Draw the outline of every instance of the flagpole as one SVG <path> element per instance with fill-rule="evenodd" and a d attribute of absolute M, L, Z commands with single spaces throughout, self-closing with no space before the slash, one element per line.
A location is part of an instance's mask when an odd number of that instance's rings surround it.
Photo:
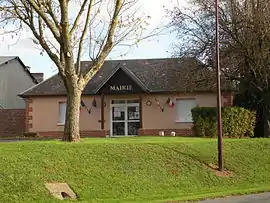
<path fill-rule="evenodd" d="M 217 108 L 218 132 L 218 167 L 219 171 L 223 171 L 223 152 L 222 133 L 222 126 L 221 107 L 221 97 L 220 78 L 220 63 L 219 44 L 219 0 L 215 0 L 216 6 L 215 4 L 216 13 L 215 11 L 216 17 L 216 70 L 217 88 Z"/>

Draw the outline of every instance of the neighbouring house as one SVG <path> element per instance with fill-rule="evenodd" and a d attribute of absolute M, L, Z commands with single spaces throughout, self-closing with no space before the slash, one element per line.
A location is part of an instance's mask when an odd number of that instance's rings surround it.
<path fill-rule="evenodd" d="M 191 109 L 196 106 L 212 107 L 216 106 L 216 86 L 215 71 L 201 67 L 195 60 L 187 59 L 140 59 L 136 60 L 114 60 L 106 61 L 100 70 L 89 82 L 83 92 L 81 105 L 80 122 L 81 136 L 117 136 L 148 135 L 158 135 L 162 130 L 168 136 L 174 131 L 176 135 L 189 136 L 192 134 L 192 124 Z M 66 91 L 59 75 L 55 75 L 50 78 L 35 86 L 21 93 L 20 96 L 26 100 L 27 104 L 27 132 L 36 132 L 43 136 L 62 136 L 65 122 L 66 98 Z M 222 78 L 222 106 L 228 106 L 232 105 L 234 87 L 227 81 Z M 92 64 L 88 61 L 82 61 L 82 69 L 85 69 Z"/>
<path fill-rule="evenodd" d="M 26 89 L 27 89 L 35 85 L 43 80 L 43 73 L 30 73 L 29 67 L 24 65 L 20 58 L 15 56 L 0 56 L 0 106 L 4 109 L 18 109 L 25 108 L 25 101 L 17 95 Z"/>
<path fill-rule="evenodd" d="M 29 68 L 23 64 L 19 57 L 13 56 L 0 56 L 0 137 L 7 136 L 11 136 L 21 134 L 25 129 L 25 102 L 22 98 L 18 97 L 19 93 L 37 84 L 41 80 L 41 76 L 44 74 L 38 73 L 39 78 L 36 78 L 35 75 L 31 74 Z"/>

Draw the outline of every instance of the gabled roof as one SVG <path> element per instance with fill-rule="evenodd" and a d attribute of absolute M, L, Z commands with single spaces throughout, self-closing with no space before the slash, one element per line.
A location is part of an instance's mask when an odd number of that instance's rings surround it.
<path fill-rule="evenodd" d="M 145 59 L 123 60 L 111 60 L 105 61 L 102 67 L 86 86 L 83 92 L 84 95 L 95 95 L 100 89 L 120 68 L 136 82 L 144 91 L 149 92 L 203 92 L 216 91 L 216 85 L 215 72 L 205 68 L 201 68 L 200 64 L 196 60 L 190 59 L 167 58 L 163 59 Z M 20 94 L 21 97 L 38 96 L 51 96 L 66 95 L 66 91 L 63 83 L 59 75 L 55 75 L 50 78 Z M 222 84 L 221 89 L 224 91 L 230 91 L 234 90 L 231 84 L 222 78 Z M 82 70 L 87 70 L 91 65 L 91 61 L 82 61 L 81 64 Z"/>
<path fill-rule="evenodd" d="M 0 56 L 0 65 L 1 65 L 7 62 L 16 58 L 16 56 Z"/>
<path fill-rule="evenodd" d="M 122 69 L 128 76 L 134 80 L 134 82 L 135 82 L 139 85 L 142 90 L 146 92 L 150 92 L 150 91 L 144 83 L 130 70 L 126 68 L 122 68 Z"/>
<path fill-rule="evenodd" d="M 15 56 L 0 56 L 0 68 L 5 64 L 6 64 L 10 61 L 14 60 L 18 60 L 19 62 L 27 73 L 31 78 L 33 81 L 33 82 L 37 84 L 38 82 L 38 80 L 33 76 L 29 70 L 24 64 L 19 57 Z"/>
<path fill-rule="evenodd" d="M 106 80 L 102 81 L 104 82 L 100 84 L 98 88 L 94 92 L 94 94 L 97 94 L 102 87 L 104 87 L 105 84 L 111 79 L 112 79 L 115 74 L 119 71 L 123 71 L 129 78 L 130 79 L 138 85 L 142 91 L 146 92 L 149 91 L 145 85 L 141 82 L 139 78 L 128 69 L 122 66 L 121 67 L 121 63 L 118 63 L 116 66 L 114 71 L 112 72 L 111 73 Z"/>

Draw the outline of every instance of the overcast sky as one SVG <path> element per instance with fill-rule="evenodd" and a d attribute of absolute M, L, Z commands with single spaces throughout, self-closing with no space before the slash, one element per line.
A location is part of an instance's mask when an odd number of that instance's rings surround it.
<path fill-rule="evenodd" d="M 34 47 L 32 41 L 27 34 L 24 33 L 20 38 L 20 40 L 14 45 L 6 38 L 0 41 L 0 55 L 11 56 L 19 56 L 26 65 L 31 67 L 31 72 L 43 72 L 45 75 L 45 79 L 57 73 L 57 70 L 47 55 L 41 56 L 40 54 L 40 50 Z M 174 38 L 173 34 L 168 34 L 166 35 L 158 36 L 142 42 L 140 42 L 138 47 L 135 47 L 125 56 L 122 59 L 141 58 L 158 58 L 171 57 L 172 45 Z M 172 2 L 176 0 L 140 0 L 143 5 L 144 12 L 145 12 L 151 16 L 151 27 L 158 25 L 164 21 L 164 6 L 168 8 L 172 7 Z M 113 52 L 108 59 L 121 59 L 119 49 Z M 182 6 L 184 5 L 186 0 L 178 0 Z M 88 60 L 87 56 L 84 56 L 83 59 Z"/>

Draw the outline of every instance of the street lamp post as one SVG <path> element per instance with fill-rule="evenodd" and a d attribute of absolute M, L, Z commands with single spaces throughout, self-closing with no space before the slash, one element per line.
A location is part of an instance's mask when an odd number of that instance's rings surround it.
<path fill-rule="evenodd" d="M 220 78 L 220 69 L 219 42 L 219 0 L 215 0 L 216 2 L 216 6 L 215 4 L 216 10 L 216 69 L 217 87 L 217 111 L 218 129 L 218 167 L 219 171 L 223 171 L 223 152 L 222 147 L 223 149 L 222 142 L 222 127 L 221 108 L 221 97 Z"/>

